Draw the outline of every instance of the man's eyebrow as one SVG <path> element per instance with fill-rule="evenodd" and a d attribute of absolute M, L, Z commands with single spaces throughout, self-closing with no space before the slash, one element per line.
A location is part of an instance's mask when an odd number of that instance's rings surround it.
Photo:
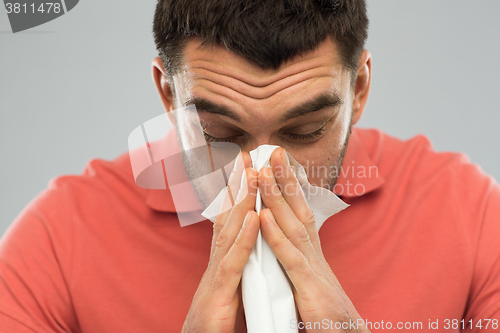
<path fill-rule="evenodd" d="M 285 122 L 291 119 L 305 115 L 314 112 L 322 110 L 329 107 L 335 107 L 339 106 L 343 104 L 341 97 L 335 93 L 329 93 L 327 94 L 323 94 L 313 99 L 293 108 L 280 117 L 280 122 Z"/>
<path fill-rule="evenodd" d="M 196 106 L 197 111 L 204 111 L 209 113 L 218 114 L 228 117 L 238 122 L 241 122 L 241 117 L 234 112 L 230 109 L 224 106 L 213 103 L 207 100 L 202 98 L 195 97 L 187 100 L 185 106 L 193 104 Z"/>
<path fill-rule="evenodd" d="M 315 98 L 289 110 L 279 119 L 282 122 L 314 112 L 322 110 L 329 107 L 336 107 L 342 105 L 343 101 L 337 94 L 333 93 L 323 94 Z M 210 113 L 222 115 L 230 118 L 238 122 L 241 122 L 241 117 L 230 109 L 222 105 L 218 105 L 202 98 L 194 97 L 187 100 L 185 106 L 195 104 L 197 111 L 204 111 Z"/>

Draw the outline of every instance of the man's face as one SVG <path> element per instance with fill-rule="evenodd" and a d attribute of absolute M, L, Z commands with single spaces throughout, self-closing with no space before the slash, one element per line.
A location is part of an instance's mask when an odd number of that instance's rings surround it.
<path fill-rule="evenodd" d="M 264 70 L 258 66 L 220 46 L 208 45 L 200 46 L 201 42 L 196 39 L 189 39 L 183 55 L 183 68 L 173 77 L 175 96 L 175 108 L 195 103 L 207 141 L 224 141 L 237 143 L 243 151 L 251 151 L 260 145 L 267 144 L 282 146 L 301 164 L 305 166 L 311 184 L 332 189 L 336 179 L 335 168 L 341 167 L 343 154 L 346 147 L 352 123 L 354 90 L 351 86 L 350 72 L 342 67 L 335 43 L 328 38 L 314 50 L 297 57 L 286 63 L 277 70 Z"/>

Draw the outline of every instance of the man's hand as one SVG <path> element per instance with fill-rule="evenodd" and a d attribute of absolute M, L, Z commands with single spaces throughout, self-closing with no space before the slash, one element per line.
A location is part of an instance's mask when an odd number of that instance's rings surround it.
<path fill-rule="evenodd" d="M 262 168 L 259 173 L 258 180 L 260 191 L 264 204 L 267 208 L 260 212 L 260 221 L 262 233 L 267 242 L 285 270 L 293 285 L 294 297 L 301 317 L 301 321 L 305 323 L 321 322 L 325 319 L 342 324 L 348 328 L 334 331 L 349 332 L 359 332 L 346 325 L 350 322 L 355 322 L 361 318 L 333 273 L 323 255 L 313 213 L 307 202 L 303 192 L 293 170 L 289 165 L 287 155 L 284 149 L 280 148 L 274 151 L 271 157 L 271 168 Z M 364 326 L 358 328 L 360 332 L 369 332 Z M 309 333 L 317 330 L 308 331 Z"/>
<path fill-rule="evenodd" d="M 233 172 L 229 180 L 229 189 L 231 190 L 222 207 L 226 207 L 231 199 L 230 194 L 238 192 L 235 206 L 230 210 L 223 212 L 218 215 L 214 224 L 214 230 L 209 263 L 200 283 L 183 326 L 182 332 L 188 333 L 199 332 L 207 333 L 246 332 L 241 303 L 241 291 L 239 285 L 244 267 L 256 241 L 260 226 L 259 217 L 254 210 L 255 206 L 257 187 L 257 172 L 253 169 L 247 168 L 242 172 Z M 239 163 L 244 163 L 244 167 L 249 167 L 251 163 L 249 154 L 244 152 L 237 158 L 236 169 Z M 246 191 L 244 186 L 239 187 L 242 182 L 247 184 Z"/>

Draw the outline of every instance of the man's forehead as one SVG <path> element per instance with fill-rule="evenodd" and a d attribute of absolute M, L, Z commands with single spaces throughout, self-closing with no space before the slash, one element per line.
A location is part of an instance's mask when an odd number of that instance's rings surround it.
<path fill-rule="evenodd" d="M 330 99 L 340 100 L 345 91 L 349 86 L 349 73 L 340 64 L 334 44 L 328 40 L 322 43 L 315 49 L 285 63 L 277 70 L 270 69 L 265 70 L 244 58 L 218 45 L 202 45 L 201 40 L 189 40 L 184 51 L 183 69 L 174 77 L 178 106 L 184 106 L 194 100 L 202 100 L 209 101 L 227 110 L 231 110 L 241 119 L 257 119 L 261 122 L 277 121 L 285 114 L 305 103 L 310 103 L 315 99 L 328 95 Z"/>
<path fill-rule="evenodd" d="M 220 45 L 208 44 L 203 44 L 200 38 L 190 38 L 186 44 L 183 53 L 183 73 L 197 76 L 196 71 L 210 71 L 233 78 L 253 87 L 265 87 L 284 79 L 310 71 L 316 71 L 320 70 L 323 74 L 335 76 L 342 70 L 341 62 L 337 50 L 335 43 L 329 38 L 322 42 L 313 50 L 296 56 L 290 60 L 282 64 L 277 70 L 273 69 L 264 69 L 258 65 Z"/>

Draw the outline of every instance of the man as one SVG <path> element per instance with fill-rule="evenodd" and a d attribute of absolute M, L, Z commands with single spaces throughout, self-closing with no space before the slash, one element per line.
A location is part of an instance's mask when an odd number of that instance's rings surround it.
<path fill-rule="evenodd" d="M 0 251 L 0 332 L 239 332 L 245 330 L 239 287 L 241 274 L 260 229 L 291 281 L 300 322 L 289 324 L 309 332 L 332 331 L 359 331 L 390 329 L 485 332 L 497 332 L 500 313 L 500 250 L 495 241 L 500 235 L 500 189 L 494 181 L 457 154 L 436 154 L 422 136 L 403 142 L 377 131 L 352 128 L 362 116 L 370 90 L 371 56 L 363 47 L 367 24 L 364 1 L 158 1 L 153 30 L 160 56 L 153 61 L 153 79 L 167 113 L 194 102 L 208 142 L 223 141 L 237 143 L 244 153 L 264 144 L 280 145 L 271 158 L 271 168 L 251 169 L 248 154 L 243 153 L 249 192 L 231 211 L 220 214 L 213 226 L 207 220 L 182 229 L 175 213 L 188 213 L 174 207 L 169 190 L 145 190 L 135 186 L 127 154 L 112 162 L 93 161 L 82 176 L 58 178 L 38 199 L 27 208 L 2 240 Z M 332 190 L 352 206 L 327 220 L 318 234 L 314 218 L 292 172 L 277 174 L 288 166 L 285 151 L 307 168 L 310 183 Z M 267 208 L 257 215 L 254 205 L 257 187 Z M 273 190 L 278 187 L 296 189 L 290 193 Z M 312 170 L 335 170 L 342 165 L 340 174 Z"/>

